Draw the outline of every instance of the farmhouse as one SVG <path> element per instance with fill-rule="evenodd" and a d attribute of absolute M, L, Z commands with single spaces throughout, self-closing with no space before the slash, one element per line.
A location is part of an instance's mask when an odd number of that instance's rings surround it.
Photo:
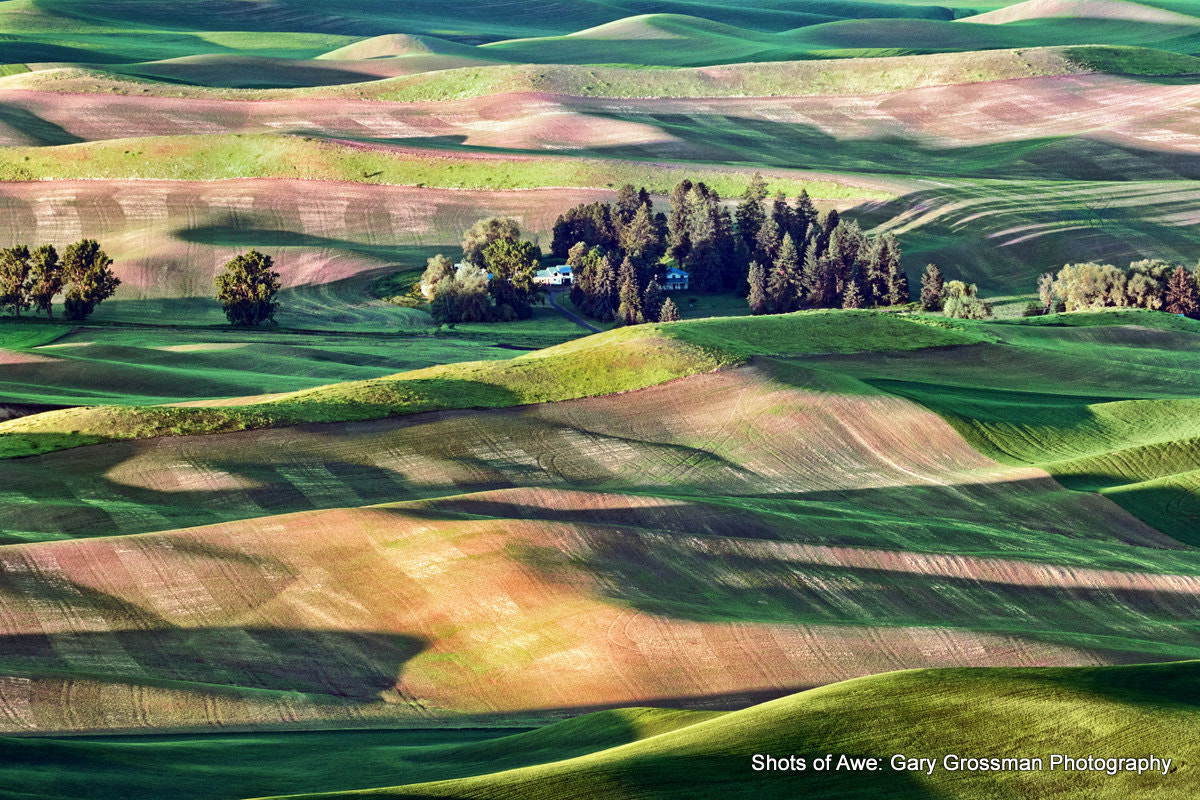
<path fill-rule="evenodd" d="M 538 284 L 558 286 L 571 285 L 573 277 L 573 270 L 571 266 L 567 265 L 560 265 L 543 269 L 537 271 L 534 278 L 534 282 Z"/>
<path fill-rule="evenodd" d="M 673 267 L 667 269 L 665 277 L 664 289 L 668 291 L 688 290 L 689 286 L 689 274 L 685 271 Z"/>

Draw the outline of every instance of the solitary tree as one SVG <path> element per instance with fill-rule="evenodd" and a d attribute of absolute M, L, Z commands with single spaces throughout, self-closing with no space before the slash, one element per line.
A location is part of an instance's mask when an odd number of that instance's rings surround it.
<path fill-rule="evenodd" d="M 252 250 L 229 261 L 215 280 L 217 290 L 216 299 L 222 302 L 225 314 L 232 324 L 240 326 L 253 326 L 272 320 L 279 306 L 275 301 L 276 294 L 280 288 L 279 273 L 273 270 L 273 262 L 270 256 Z"/>
<path fill-rule="evenodd" d="M 1168 285 L 1166 298 L 1165 309 L 1169 313 L 1186 315 L 1190 317 L 1195 317 L 1200 314 L 1200 290 L 1198 290 L 1197 281 L 1180 265 L 1172 275 Z"/>
<path fill-rule="evenodd" d="M 87 317 L 99 303 L 113 295 L 121 282 L 111 270 L 112 261 L 99 246 L 95 240 L 85 239 L 67 246 L 62 258 L 62 271 L 66 287 L 64 315 L 68 320 L 81 320 Z"/>
<path fill-rule="evenodd" d="M 921 306 L 926 311 L 935 311 L 941 309 L 945 282 L 940 269 L 936 264 L 929 263 L 921 280 Z"/>
<path fill-rule="evenodd" d="M 52 303 L 53 299 L 63 288 L 63 276 L 62 265 L 57 252 L 52 245 L 46 244 L 38 247 L 32 252 L 28 289 L 28 300 L 39 311 L 44 311 L 49 319 L 53 320 Z"/>
<path fill-rule="evenodd" d="M 678 308 L 672 299 L 668 297 L 664 302 L 659 315 L 659 322 L 673 322 L 681 320 Z"/>
<path fill-rule="evenodd" d="M 29 307 L 30 303 L 27 292 L 30 270 L 30 262 L 31 256 L 27 246 L 22 244 L 0 250 L 0 307 L 11 308 L 19 318 L 20 311 Z"/>

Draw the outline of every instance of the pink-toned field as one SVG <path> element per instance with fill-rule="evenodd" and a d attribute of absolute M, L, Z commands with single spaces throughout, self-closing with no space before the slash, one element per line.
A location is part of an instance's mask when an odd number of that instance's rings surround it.
<path fill-rule="evenodd" d="M 672 99 L 603 99 L 536 93 L 506 94 L 434 103 L 403 103 L 348 99 L 245 100 L 67 94 L 10 89 L 0 91 L 0 102 L 40 119 L 79 141 L 206 133 L 286 133 L 334 137 L 415 140 L 451 137 L 467 146 L 557 150 L 615 147 L 642 149 L 660 158 L 705 158 L 708 154 L 702 136 L 687 140 L 655 123 L 665 115 L 729 118 L 745 124 L 768 123 L 800 127 L 841 139 L 904 138 L 921 147 L 953 148 L 1072 135 L 1169 152 L 1196 154 L 1199 128 L 1192 110 L 1200 100 L 1200 86 L 1162 83 L 1098 74 L 1081 74 L 946 85 L 871 94 L 784 97 Z M 29 128 L 0 123 L 0 145 L 37 144 Z"/>
<path fill-rule="evenodd" d="M 1194 625 L 1200 586 L 1194 571 L 1094 567 L 1095 559 L 1134 562 L 1180 547 L 1097 495 L 1068 492 L 1039 470 L 1005 467 L 979 455 L 937 417 L 910 402 L 887 396 L 829 393 L 809 373 L 765 363 L 616 396 L 495 411 L 446 412 L 397 420 L 110 444 L 0 463 L 6 530 L 93 538 L 0 547 L 0 730 L 30 731 L 298 724 L 440 724 L 471 717 L 477 722 L 540 718 L 603 706 L 656 703 L 692 707 L 728 707 L 858 675 L 915 666 L 1120 663 L 1186 656 L 1200 650 Z"/>

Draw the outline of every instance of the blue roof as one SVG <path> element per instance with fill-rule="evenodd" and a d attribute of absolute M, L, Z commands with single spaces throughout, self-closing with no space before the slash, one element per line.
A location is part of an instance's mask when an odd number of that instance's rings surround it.
<path fill-rule="evenodd" d="M 688 278 L 688 272 L 673 267 L 666 270 L 666 276 L 669 278 Z"/>

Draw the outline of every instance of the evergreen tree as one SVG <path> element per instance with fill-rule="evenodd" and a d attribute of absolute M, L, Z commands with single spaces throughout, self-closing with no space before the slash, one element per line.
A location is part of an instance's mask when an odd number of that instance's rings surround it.
<path fill-rule="evenodd" d="M 230 323 L 240 326 L 252 326 L 272 321 L 278 306 L 274 298 L 280 287 L 279 273 L 274 271 L 272 258 L 253 249 L 230 260 L 214 281 L 217 290 L 216 299 L 221 301 L 225 313 Z M 72 307 L 72 295 L 80 285 L 77 271 L 72 268 L 73 257 L 72 246 L 64 254 L 64 263 L 72 279 L 72 285 L 67 296 L 67 310 L 69 318 L 82 319 L 76 315 L 82 309 L 79 305 Z M 80 294 L 80 304 L 86 303 Z"/>
<path fill-rule="evenodd" d="M 750 263 L 748 278 L 749 286 L 748 304 L 753 315 L 759 315 L 767 313 L 768 307 L 768 300 L 766 288 L 766 272 L 756 260 Z"/>
<path fill-rule="evenodd" d="M 643 313 L 636 278 L 636 271 L 631 261 L 627 257 L 621 264 L 618 278 L 620 283 L 617 317 L 618 323 L 622 325 L 634 325 L 643 323 L 645 319 Z"/>
<path fill-rule="evenodd" d="M 659 237 L 653 218 L 647 206 L 639 205 L 630 221 L 621 231 L 621 249 L 626 256 L 632 259 L 637 269 L 639 286 L 646 286 L 663 254 L 663 243 Z"/>
<path fill-rule="evenodd" d="M 46 244 L 38 247 L 32 253 L 28 289 L 28 298 L 33 307 L 40 311 L 44 311 L 49 319 L 53 319 L 52 300 L 62 289 L 64 280 L 61 261 L 53 245 Z"/>
<path fill-rule="evenodd" d="M 758 233 L 765 219 L 764 201 L 768 195 L 767 185 L 760 172 L 756 172 L 752 177 L 742 196 L 736 212 L 737 232 L 748 252 L 755 249 Z"/>
<path fill-rule="evenodd" d="M 935 264 L 929 263 L 921 280 L 921 306 L 926 311 L 936 311 L 941 309 L 944 289 L 944 279 L 939 267 Z"/>
<path fill-rule="evenodd" d="M 22 244 L 0 250 L 0 308 L 10 308 L 19 318 L 21 310 L 29 308 L 30 302 L 27 292 L 31 266 L 31 255 L 27 246 Z"/>
<path fill-rule="evenodd" d="M 677 264 L 682 264 L 692 248 L 689 233 L 690 227 L 688 199 L 693 187 L 689 180 L 684 179 L 671 190 L 669 197 L 671 208 L 670 214 L 668 218 L 667 253 Z"/>
<path fill-rule="evenodd" d="M 664 302 L 660 312 L 658 321 L 662 323 L 671 322 L 675 322 L 680 320 L 680 314 L 677 306 L 669 296 Z"/>
<path fill-rule="evenodd" d="M 720 235 L 721 220 L 716 196 L 708 191 L 703 183 L 697 183 L 688 194 L 686 202 L 689 227 L 688 233 L 691 249 L 683 263 L 685 269 L 689 272 L 691 285 L 700 291 L 709 292 L 718 291 L 723 285 L 724 262 L 722 257 Z"/>
<path fill-rule="evenodd" d="M 798 243 L 802 241 L 806 242 L 811 238 L 813 233 L 812 228 L 818 223 L 818 213 L 806 190 L 802 189 L 797 199 L 794 214 L 796 228 L 800 235 L 794 237 Z"/>
<path fill-rule="evenodd" d="M 1187 273 L 1183 266 L 1179 266 L 1173 273 L 1168 284 L 1165 305 L 1165 309 L 1168 313 L 1185 315 L 1193 318 L 1200 315 L 1200 289 L 1198 289 L 1197 280 Z"/>
<path fill-rule="evenodd" d="M 888 244 L 882 239 L 877 239 L 867 244 L 862 261 L 862 268 L 861 297 L 862 307 L 874 306 L 886 302 L 888 291 Z"/>
<path fill-rule="evenodd" d="M 893 234 L 889 233 L 884 235 L 883 240 L 887 247 L 887 257 L 885 262 L 887 279 L 887 302 L 892 306 L 908 304 L 910 298 L 910 288 L 908 276 L 903 268 L 901 259 L 902 253 L 898 242 Z"/>
<path fill-rule="evenodd" d="M 783 234 L 780 229 L 773 215 L 765 218 L 756 238 L 755 246 L 753 252 L 753 258 L 762 264 L 773 264 L 777 257 Z"/>
<path fill-rule="evenodd" d="M 766 291 L 770 307 L 774 313 L 784 313 L 794 310 L 798 305 L 800 270 L 799 256 L 790 233 L 784 235 L 774 267 L 767 281 Z"/>
<path fill-rule="evenodd" d="M 772 211 L 771 215 L 779 229 L 781 237 L 790 233 L 799 250 L 803 243 L 803 233 L 798 230 L 797 218 L 784 192 L 778 190 L 773 199 Z"/>
<path fill-rule="evenodd" d="M 727 291 L 734 289 L 748 268 L 747 252 L 740 238 L 735 235 L 732 216 L 728 208 L 719 205 L 719 199 L 714 192 L 713 197 L 716 214 L 715 223 L 715 247 L 720 258 L 719 279 L 715 289 Z"/>
<path fill-rule="evenodd" d="M 661 310 L 664 300 L 662 289 L 660 285 L 656 279 L 652 277 L 644 292 L 642 303 L 642 311 L 644 318 L 648 321 L 659 321 Z"/>
<path fill-rule="evenodd" d="M 807 244 L 801 270 L 801 294 L 805 303 L 810 306 L 820 306 L 821 285 L 820 264 L 821 260 L 818 251 L 818 241 L 814 236 Z"/>
<path fill-rule="evenodd" d="M 626 183 L 619 188 L 616 203 L 616 208 L 613 217 L 619 228 L 629 224 L 633 218 L 641 204 L 637 191 L 633 185 Z"/>
<path fill-rule="evenodd" d="M 600 257 L 595 274 L 591 315 L 600 321 L 612 321 L 615 316 L 615 300 L 617 281 L 616 273 L 611 256 L 606 254 Z"/>
<path fill-rule="evenodd" d="M 111 270 L 112 261 L 95 240 L 85 239 L 67 246 L 62 257 L 62 271 L 66 290 L 63 315 L 69 320 L 82 320 L 92 312 L 98 304 L 112 296 L 121 282 Z M 248 296 L 248 301 L 268 305 L 258 305 L 258 309 L 267 313 L 266 320 L 271 319 L 276 308 L 273 299 L 278 288 L 277 273 L 270 273 L 274 278 L 263 277 L 260 283 Z M 259 256 L 267 259 L 269 272 L 270 258 Z"/>
<path fill-rule="evenodd" d="M 862 282 L 859 271 L 857 271 L 847 280 L 843 296 L 842 308 L 847 309 L 858 309 L 863 308 L 864 304 L 863 291 L 859 288 Z"/>
<path fill-rule="evenodd" d="M 840 304 L 840 300 L 846 284 L 858 265 L 859 258 L 865 244 L 865 239 L 857 222 L 841 220 L 835 227 L 830 236 L 826 256 L 835 269 L 835 303 Z"/>

